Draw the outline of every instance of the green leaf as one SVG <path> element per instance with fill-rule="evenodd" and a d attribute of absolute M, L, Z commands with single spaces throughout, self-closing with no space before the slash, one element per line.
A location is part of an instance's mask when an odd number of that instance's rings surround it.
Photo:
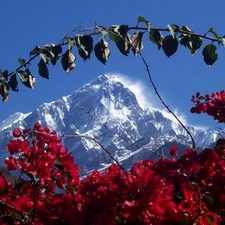
<path fill-rule="evenodd" d="M 42 58 L 41 58 L 38 64 L 39 69 L 38 70 L 39 75 L 44 78 L 49 79 L 49 72 L 46 64 Z"/>
<path fill-rule="evenodd" d="M 33 55 L 40 54 L 40 53 L 42 49 L 40 46 L 35 46 L 35 47 L 31 52 L 30 50 L 30 55 Z"/>
<path fill-rule="evenodd" d="M 138 25 L 140 22 L 144 22 L 146 24 L 148 32 L 149 31 L 150 31 L 151 26 L 150 22 L 143 17 L 141 16 L 139 16 L 138 19 Z"/>
<path fill-rule="evenodd" d="M 50 50 L 43 49 L 41 53 L 40 54 L 41 58 L 43 59 L 45 63 L 48 63 L 48 61 L 51 61 L 54 57 L 53 51 L 52 53 Z"/>
<path fill-rule="evenodd" d="M 66 185 L 66 190 L 71 191 L 76 191 L 77 190 L 76 186 L 72 185 Z"/>
<path fill-rule="evenodd" d="M 180 33 L 184 35 L 189 35 L 193 33 L 193 31 L 187 26 L 182 26 L 180 30 Z M 184 33 L 181 31 L 185 31 L 185 33 Z M 188 33 L 189 34 L 186 33 L 187 31 Z"/>
<path fill-rule="evenodd" d="M 52 48 L 52 52 L 54 55 L 54 56 L 51 60 L 52 65 L 54 66 L 60 57 L 60 56 L 62 52 L 62 47 L 58 45 L 53 47 Z"/>
<path fill-rule="evenodd" d="M 4 80 L 4 77 L 2 81 L 1 79 L 1 84 L 2 82 L 0 89 L 0 93 L 2 97 L 2 102 L 4 102 L 8 100 L 9 91 L 9 87 L 8 83 Z"/>
<path fill-rule="evenodd" d="M 210 66 L 214 64 L 214 63 L 218 58 L 218 54 L 216 54 L 217 47 L 216 46 L 212 44 L 207 44 L 209 45 L 205 46 L 202 52 L 202 55 L 203 53 L 205 63 Z"/>
<path fill-rule="evenodd" d="M 116 43 L 117 42 L 120 40 L 120 34 L 118 30 L 119 30 L 120 26 L 118 25 L 111 25 L 113 26 L 109 27 L 108 31 L 109 37 L 112 41 Z"/>
<path fill-rule="evenodd" d="M 127 56 L 131 47 L 130 40 L 130 35 L 126 32 L 128 32 L 128 25 L 120 25 L 122 26 L 116 25 L 114 25 L 109 28 L 109 36 L 111 40 L 115 42 L 118 48 L 123 55 Z"/>
<path fill-rule="evenodd" d="M 12 211 L 10 215 L 13 219 L 13 220 L 18 221 L 22 221 L 22 216 L 17 213 L 16 211 Z"/>
<path fill-rule="evenodd" d="M 177 50 L 178 46 L 178 42 L 176 38 L 172 38 L 174 37 L 171 35 L 166 36 L 163 40 L 162 47 L 164 52 L 167 56 L 168 57 L 172 56 Z"/>
<path fill-rule="evenodd" d="M 185 46 L 185 48 L 188 44 L 190 40 L 190 36 L 189 35 L 185 35 L 181 34 L 179 37 L 179 40 L 180 44 Z"/>
<path fill-rule="evenodd" d="M 16 76 L 16 74 L 13 74 L 10 78 L 9 82 L 8 83 L 10 87 L 13 91 L 18 92 L 19 91 L 18 86 L 17 88 L 18 82 Z"/>
<path fill-rule="evenodd" d="M 107 34 L 107 29 L 105 27 L 97 25 L 96 21 L 95 23 L 94 23 L 96 28 L 97 28 L 99 32 L 101 32 L 103 40 Z"/>
<path fill-rule="evenodd" d="M 98 60 L 104 64 L 105 64 L 107 60 L 110 55 L 110 50 L 108 48 L 108 42 L 107 42 L 103 39 L 101 40 L 95 45 L 94 49 L 95 55 Z"/>
<path fill-rule="evenodd" d="M 212 215 L 206 215 L 207 219 L 209 223 L 209 224 L 213 225 L 214 223 L 214 219 Z"/>
<path fill-rule="evenodd" d="M 31 88 L 33 89 L 34 87 L 35 82 L 35 78 L 33 77 L 28 69 L 24 70 L 26 71 L 20 71 L 22 70 L 17 71 L 17 72 L 19 76 L 21 81 L 26 87 Z"/>
<path fill-rule="evenodd" d="M 116 220 L 118 224 L 124 224 L 127 222 L 123 220 L 125 220 L 121 215 L 117 215 L 116 217 L 115 215 L 115 220 Z"/>
<path fill-rule="evenodd" d="M 125 24 L 120 26 L 118 25 L 112 25 L 111 28 L 110 26 L 108 30 L 110 39 L 116 43 L 117 42 L 120 40 L 121 36 L 126 36 L 129 28 L 129 26 Z"/>
<path fill-rule="evenodd" d="M 170 31 L 173 38 L 175 38 L 177 34 L 179 31 L 179 26 L 177 25 L 171 24 L 173 25 L 168 24 L 167 26 Z"/>
<path fill-rule="evenodd" d="M 132 48 L 132 50 L 135 56 L 143 49 L 143 47 L 142 41 L 143 35 L 145 33 L 141 32 L 137 32 L 139 31 L 135 32 L 131 42 Z"/>
<path fill-rule="evenodd" d="M 76 46 L 78 47 L 78 51 L 79 55 L 84 59 L 85 62 L 88 59 L 90 59 L 91 52 L 93 51 L 93 38 L 89 35 L 85 35 L 83 36 L 79 34 L 75 36 Z"/>
<path fill-rule="evenodd" d="M 199 49 L 201 46 L 203 42 L 201 37 L 195 35 L 191 35 L 189 41 L 187 45 L 189 49 L 190 50 L 192 55 L 196 54 Z"/>
<path fill-rule="evenodd" d="M 214 198 L 213 197 L 212 193 L 208 191 L 206 192 L 205 192 L 204 196 L 208 202 L 209 203 L 212 205 L 215 205 L 216 202 Z"/>
<path fill-rule="evenodd" d="M 75 67 L 75 62 L 76 58 L 70 50 L 68 49 L 62 56 L 61 62 L 63 67 L 63 68 L 67 74 Z"/>
<path fill-rule="evenodd" d="M 18 63 L 19 62 L 21 66 L 24 66 L 26 61 L 23 59 L 19 57 L 18 59 Z"/>
<path fill-rule="evenodd" d="M 180 222 L 179 221 L 179 225 L 186 225 L 188 221 L 187 220 L 186 218 L 182 218 Z M 194 225 L 194 224 L 193 223 L 193 225 Z"/>
<path fill-rule="evenodd" d="M 73 38 L 65 37 L 66 41 L 67 39 L 68 45 L 68 50 L 69 48 L 70 52 L 76 43 L 75 39 Z"/>
<path fill-rule="evenodd" d="M 150 41 L 151 41 L 158 46 L 158 49 L 159 51 L 162 45 L 163 39 L 162 33 L 161 35 L 160 31 L 156 30 L 151 30 L 149 33 L 149 37 Z"/>
<path fill-rule="evenodd" d="M 184 45 L 186 47 L 188 44 L 191 38 L 191 34 L 194 32 L 187 26 L 182 26 L 179 31 L 180 31 L 179 41 L 181 45 Z"/>
<path fill-rule="evenodd" d="M 207 33 L 212 33 L 219 43 L 221 42 L 221 39 L 219 35 L 215 32 L 213 28 L 210 28 Z"/>
<path fill-rule="evenodd" d="M 21 82 L 26 82 L 28 80 L 28 76 L 26 72 L 21 70 L 17 71 L 17 72 L 21 80 Z"/>

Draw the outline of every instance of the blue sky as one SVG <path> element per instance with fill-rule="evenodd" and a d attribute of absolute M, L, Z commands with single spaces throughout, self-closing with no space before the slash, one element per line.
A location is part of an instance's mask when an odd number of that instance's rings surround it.
<path fill-rule="evenodd" d="M 166 28 L 167 24 L 187 25 L 196 32 L 203 34 L 211 27 L 221 36 L 225 35 L 224 23 L 222 19 L 224 15 L 225 2 L 220 0 L 213 5 L 211 1 L 193 0 L 186 2 L 178 0 L 169 1 L 165 0 L 160 1 L 152 0 L 132 0 L 104 1 L 96 0 L 76 1 L 72 0 L 64 1 L 32 1 L 32 5 L 28 0 L 24 1 L 10 0 L 1 4 L 0 25 L 1 29 L 0 58 L 0 69 L 12 71 L 18 67 L 18 57 L 28 59 L 30 50 L 36 45 L 43 46 L 50 43 L 58 43 L 64 35 L 82 24 L 85 27 L 93 27 L 95 22 L 106 27 L 114 24 L 135 26 L 137 22 L 137 17 L 141 15 L 148 19 L 154 28 Z M 91 59 L 84 62 L 78 55 L 75 69 L 67 75 L 61 67 L 60 62 L 56 67 L 49 66 L 50 74 L 50 80 L 43 79 L 38 75 L 37 60 L 32 62 L 30 69 L 32 73 L 36 78 L 35 90 L 28 89 L 20 83 L 18 94 L 11 91 L 8 102 L 1 104 L 0 122 L 15 112 L 21 112 L 26 113 L 34 110 L 43 103 L 52 101 L 72 93 L 80 87 L 102 74 L 122 74 L 129 78 L 129 82 L 137 85 L 139 94 L 146 97 L 147 105 L 163 109 L 159 101 L 158 101 L 150 84 L 146 70 L 140 58 L 132 53 L 127 57 L 120 54 L 112 41 L 109 46 L 111 50 L 111 55 L 106 65 L 101 64 L 92 53 Z M 187 123 L 200 126 L 210 126 L 214 128 L 217 124 L 209 117 L 202 115 L 191 114 L 189 109 L 193 106 L 190 100 L 191 96 L 198 91 L 204 94 L 224 89 L 225 79 L 225 49 L 221 45 L 218 50 L 219 59 L 212 67 L 208 67 L 203 61 L 201 51 L 192 57 L 189 50 L 179 45 L 178 52 L 169 59 L 165 55 L 162 50 L 158 51 L 156 46 L 151 43 L 145 34 L 143 54 L 149 65 L 154 80 L 158 90 L 170 107 L 185 119 Z M 77 49 L 72 52 L 77 55 Z M 164 37 L 169 33 L 163 33 Z M 204 42 L 203 46 L 208 43 Z"/>

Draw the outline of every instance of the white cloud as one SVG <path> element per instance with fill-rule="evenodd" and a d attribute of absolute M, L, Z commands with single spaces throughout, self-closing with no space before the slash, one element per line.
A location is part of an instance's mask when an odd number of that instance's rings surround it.
<path fill-rule="evenodd" d="M 197 129 L 206 131 L 210 128 L 206 126 L 197 125 L 193 125 L 189 124 L 188 119 L 187 121 L 187 116 L 183 113 L 178 110 L 180 109 L 176 109 L 172 110 L 177 117 L 185 126 L 188 125 L 193 126 Z M 160 110 L 162 112 L 164 116 L 170 119 L 175 122 L 177 122 L 177 121 L 174 116 L 165 109 L 157 109 Z"/>
<path fill-rule="evenodd" d="M 130 89 L 135 95 L 137 99 L 140 106 L 144 109 L 148 107 L 154 107 L 152 103 L 153 103 L 153 97 L 149 90 L 149 87 L 147 87 L 139 80 L 135 80 L 131 78 L 130 77 L 116 72 L 114 74 L 113 72 L 111 73 L 106 74 L 110 76 L 114 76 L 118 79 L 117 80 L 124 84 L 124 86 Z"/>
<path fill-rule="evenodd" d="M 126 75 L 121 74 L 117 72 L 106 73 L 110 76 L 115 76 L 120 82 L 124 84 L 124 86 L 130 89 L 135 95 L 140 106 L 144 109 L 148 108 L 149 107 L 160 111 L 165 117 L 170 119 L 173 121 L 177 122 L 177 121 L 174 116 L 170 113 L 169 113 L 167 109 L 163 108 L 162 104 L 158 99 L 155 93 L 151 87 L 150 88 L 150 83 L 148 87 L 140 80 L 136 80 Z M 178 109 L 171 109 L 174 113 L 184 125 L 188 125 L 187 116 Z M 193 126 L 198 129 L 207 130 L 208 128 L 209 127 L 201 126 Z M 161 98 L 165 99 L 163 96 Z"/>

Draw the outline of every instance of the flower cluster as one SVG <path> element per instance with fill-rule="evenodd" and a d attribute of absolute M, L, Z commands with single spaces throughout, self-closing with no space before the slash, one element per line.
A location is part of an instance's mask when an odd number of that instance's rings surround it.
<path fill-rule="evenodd" d="M 6 221 L 15 221 L 15 224 L 45 224 L 48 222 L 56 220 L 59 210 L 59 202 L 62 201 L 61 196 L 56 194 L 56 190 L 64 190 L 66 193 L 68 189 L 73 189 L 76 193 L 76 187 L 80 185 L 79 172 L 77 165 L 74 164 L 74 159 L 72 155 L 65 147 L 61 145 L 61 141 L 57 136 L 55 131 L 51 132 L 48 128 L 43 128 L 39 123 L 35 123 L 33 130 L 26 129 L 22 131 L 14 128 L 13 135 L 17 140 L 11 140 L 7 146 L 7 150 L 11 155 L 5 161 L 8 170 L 18 170 L 20 175 L 15 183 L 16 184 L 7 183 L 1 174 L 1 187 L 0 196 L 1 212 L 4 212 L 0 218 L 1 225 Z"/>
<path fill-rule="evenodd" d="M 193 101 L 195 103 L 195 107 L 192 107 L 191 110 L 192 113 L 198 113 L 196 114 L 206 113 L 214 118 L 214 120 L 219 121 L 217 122 L 224 123 L 225 121 L 225 90 L 220 91 L 222 92 L 215 92 L 211 94 L 212 95 L 207 94 L 204 96 L 203 96 L 198 92 L 197 91 L 196 95 L 193 95 L 191 101 Z"/>
<path fill-rule="evenodd" d="M 50 132 L 48 128 L 44 128 L 36 122 L 33 130 L 23 130 L 15 129 L 13 134 L 16 139 L 9 142 L 7 150 L 11 155 L 5 162 L 9 170 L 18 170 L 20 175 L 15 183 L 6 182 L 4 176 L 0 174 L 0 224 L 32 224 L 36 225 L 53 224 L 71 225 L 75 224 L 82 225 L 90 224 L 95 225 L 137 224 L 144 225 L 191 224 L 202 225 L 221 224 L 225 222 L 225 149 L 221 145 L 211 149 L 206 149 L 198 155 L 194 149 L 187 149 L 183 155 L 177 160 L 161 159 L 157 161 L 145 160 L 137 163 L 128 171 L 124 171 L 118 166 L 114 164 L 107 168 L 105 173 L 94 171 L 84 179 L 80 181 L 78 167 L 74 163 L 73 157 L 61 143 L 55 132 Z M 173 156 L 177 154 L 177 146 L 172 146 L 170 151 Z"/>

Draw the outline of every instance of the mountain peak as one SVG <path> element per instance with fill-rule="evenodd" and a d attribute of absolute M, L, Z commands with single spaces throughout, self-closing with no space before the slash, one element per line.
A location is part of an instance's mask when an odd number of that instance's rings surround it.
<path fill-rule="evenodd" d="M 139 104 L 136 97 L 133 92 L 114 76 L 109 76 L 104 74 L 77 90 L 73 94 L 52 102 L 43 104 L 34 111 L 28 115 L 18 113 L 11 116 L 0 125 L 0 146 L 3 150 L 11 137 L 12 129 L 19 125 L 20 128 L 32 128 L 34 123 L 38 121 L 43 126 L 47 126 L 52 130 L 56 130 L 59 134 L 74 135 L 78 134 L 95 139 L 116 158 L 122 162 L 128 161 L 132 164 L 134 159 L 139 160 L 144 158 L 153 156 L 150 150 L 156 150 L 166 143 L 174 141 L 184 144 L 186 146 L 190 146 L 191 142 L 189 137 L 182 127 L 177 123 L 165 117 L 159 110 L 151 108 L 142 109 Z M 76 161 L 81 169 L 82 165 L 90 170 L 93 169 L 105 168 L 106 164 L 111 162 L 109 158 L 104 152 L 99 145 L 89 139 L 81 138 L 76 138 L 65 141 L 65 145 L 74 155 Z M 198 146 L 203 147 L 208 146 L 215 141 L 215 137 L 205 132 L 190 126 L 189 128 Z M 6 157 L 6 152 L 0 155 L 1 163 Z"/>
<path fill-rule="evenodd" d="M 72 104 L 79 104 L 83 106 L 88 109 L 94 105 L 97 108 L 102 106 L 109 111 L 116 109 L 124 108 L 125 107 L 130 109 L 128 110 L 135 110 L 140 111 L 141 109 L 139 105 L 135 95 L 114 76 L 102 75 L 96 79 L 80 88 L 69 97 Z"/>

